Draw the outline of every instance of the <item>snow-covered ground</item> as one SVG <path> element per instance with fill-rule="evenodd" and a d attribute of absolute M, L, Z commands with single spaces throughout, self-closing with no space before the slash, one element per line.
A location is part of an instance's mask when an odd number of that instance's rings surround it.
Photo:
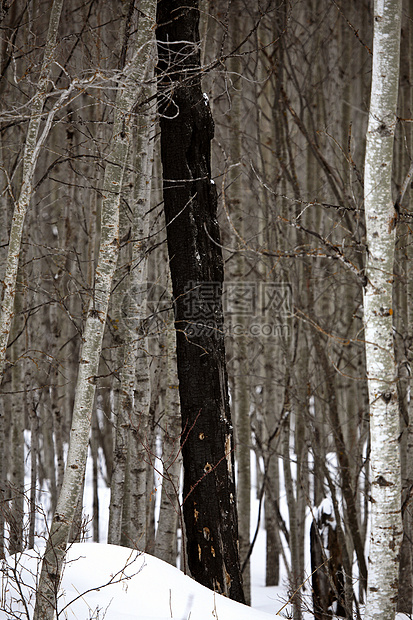
<path fill-rule="evenodd" d="M 82 620 L 98 619 L 113 620 L 124 620 L 135 618 L 142 620 L 168 620 L 172 618 L 199 620 L 265 620 L 270 617 L 267 613 L 234 602 L 205 588 L 172 566 L 147 554 L 139 554 L 126 548 L 103 544 L 89 543 L 77 543 L 70 548 L 63 580 L 59 605 L 59 618 Z M 3 577 L 2 596 L 7 595 L 13 615 L 0 610 L 0 618 L 5 620 L 11 618 L 27 618 L 21 600 L 22 594 L 28 606 L 34 598 L 34 581 L 39 558 L 32 552 L 19 559 L 18 571 L 21 584 L 25 584 L 20 592 L 16 587 L 13 579 L 7 584 Z M 263 597 L 261 601 L 274 615 L 281 606 L 278 601 Z M 9 560 L 12 565 L 14 558 Z"/>
<path fill-rule="evenodd" d="M 132 618 L 143 620 L 209 620 L 265 620 L 271 616 L 292 618 L 291 608 L 288 602 L 288 585 L 284 566 L 280 585 L 276 587 L 265 587 L 265 534 L 262 515 L 261 524 L 251 560 L 252 607 L 243 606 L 205 588 L 172 566 L 148 554 L 139 554 L 127 548 L 87 542 L 73 545 L 69 551 L 59 601 L 59 620 L 128 620 Z M 0 584 L 0 620 L 28 620 L 32 617 L 36 579 L 39 571 L 41 552 L 30 551 L 3 561 Z M 101 477 L 100 485 L 101 540 L 106 540 L 107 521 L 110 493 Z M 307 553 L 306 572 L 307 580 L 302 591 L 303 601 L 307 609 L 311 611 L 311 594 L 309 557 Z M 84 500 L 86 514 L 91 514 L 92 497 L 91 472 L 88 466 Z M 251 494 L 252 505 L 251 516 L 251 532 L 255 530 L 258 514 L 258 503 L 254 488 Z M 287 517 L 286 503 L 281 496 L 280 506 L 283 516 Z M 305 620 L 314 616 L 309 612 L 303 615 Z M 251 461 L 254 479 L 255 457 Z M 162 483 L 155 480 L 158 490 Z M 399 613 L 398 620 L 404 617 Z"/>
<path fill-rule="evenodd" d="M 132 618 L 164 620 L 175 618 L 182 620 L 262 620 L 277 615 L 288 617 L 290 610 L 287 601 L 287 584 L 285 576 L 280 587 L 265 587 L 265 533 L 262 523 L 251 560 L 252 596 L 252 608 L 232 601 L 203 587 L 178 569 L 148 554 L 138 554 L 126 548 L 86 542 L 73 545 L 69 551 L 61 589 L 59 620 L 124 620 Z M 7 559 L 7 570 L 4 561 L 0 586 L 0 620 L 25 619 L 31 617 L 34 601 L 36 577 L 39 569 L 41 554 L 31 551 Z M 101 477 L 99 490 L 100 512 L 103 517 L 100 532 L 101 540 L 106 540 L 107 520 L 110 493 Z M 84 498 L 85 512 L 91 514 L 92 496 L 91 471 L 88 463 Z M 255 490 L 252 490 L 252 519 L 251 530 L 255 530 L 258 513 L 258 503 Z M 254 468 L 256 458 L 251 458 Z M 160 489 L 160 479 L 155 485 Z"/>
<path fill-rule="evenodd" d="M 252 557 L 252 607 L 241 605 L 211 591 L 197 583 L 178 569 L 148 554 L 141 554 L 123 547 L 86 542 L 72 545 L 68 553 L 59 602 L 59 619 L 76 620 L 126 620 L 132 618 L 143 620 L 168 620 L 172 618 L 183 620 L 265 620 L 271 616 L 289 617 L 289 607 L 286 603 L 286 580 L 280 587 L 265 587 L 265 532 L 261 528 Z M 29 551 L 17 556 L 10 556 L 3 564 L 0 588 L 0 620 L 31 618 L 34 603 L 36 578 L 39 572 L 41 553 Z"/>

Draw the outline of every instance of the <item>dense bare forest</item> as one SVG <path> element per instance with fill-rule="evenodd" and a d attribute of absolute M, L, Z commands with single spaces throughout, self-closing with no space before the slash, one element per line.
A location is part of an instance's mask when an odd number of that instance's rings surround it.
<path fill-rule="evenodd" d="M 0 279 L 3 287 L 0 326 L 0 559 L 34 546 L 39 538 L 48 539 L 35 618 L 52 618 L 67 542 L 87 539 L 144 550 L 190 572 L 199 582 L 240 601 L 250 602 L 249 561 L 259 523 L 251 522 L 251 487 L 256 487 L 267 535 L 266 583 L 278 584 L 282 564 L 287 572 L 295 620 L 303 618 L 302 588 L 313 588 L 313 615 L 318 620 L 336 614 L 347 618 L 362 617 L 361 606 L 380 589 L 382 563 L 390 580 L 382 589 L 391 611 L 412 615 L 412 565 L 413 413 L 410 397 L 413 303 L 411 210 L 413 1 L 363 0 L 207 0 L 182 2 L 161 0 L 3 0 L 0 13 Z M 82 509 L 86 458 L 93 464 L 93 509 Z M 103 481 L 110 491 L 109 515 L 101 515 L 98 487 Z M 373 69 L 380 52 L 389 64 Z M 304 563 L 311 542 L 312 569 Z M 379 617 L 372 602 L 365 617 Z M 162 489 L 155 488 L 155 473 L 162 476 Z M 392 560 L 379 554 L 384 547 L 393 553 Z M 102 520 L 109 524 L 102 541 Z M 160 510 L 153 498 L 160 493 Z"/>

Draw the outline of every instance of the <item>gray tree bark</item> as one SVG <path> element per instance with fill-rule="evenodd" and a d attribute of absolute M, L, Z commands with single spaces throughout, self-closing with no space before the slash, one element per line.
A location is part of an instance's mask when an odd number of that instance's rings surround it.
<path fill-rule="evenodd" d="M 13 316 L 13 310 L 21 244 L 24 221 L 31 197 L 33 178 L 40 149 L 50 130 L 53 118 L 71 89 L 63 93 L 47 115 L 46 122 L 40 137 L 38 137 L 43 118 L 43 108 L 48 94 L 49 80 L 54 59 L 60 17 L 63 5 L 63 0 L 54 0 L 51 11 L 48 31 L 44 55 L 36 93 L 31 102 L 31 112 L 24 150 L 22 166 L 23 166 L 22 179 L 19 198 L 15 204 L 9 240 L 7 261 L 3 284 L 3 290 L 0 319 L 0 379 L 3 377 L 7 347 Z"/>
<path fill-rule="evenodd" d="M 232 400 L 234 415 L 234 439 L 237 456 L 237 499 L 240 561 L 243 568 L 243 586 L 246 605 L 251 603 L 251 590 L 250 559 L 245 562 L 250 546 L 250 516 L 251 512 L 250 491 L 251 484 L 250 463 L 251 439 L 250 410 L 250 396 L 251 388 L 249 380 L 251 372 L 248 354 L 248 339 L 245 332 L 246 324 L 242 309 L 235 303 L 231 310 L 231 317 L 234 323 L 242 333 L 233 334 L 232 342 L 234 371 Z M 245 281 L 249 266 L 245 260 L 245 248 L 241 245 L 246 233 L 245 216 L 247 209 L 243 184 L 243 168 L 241 164 L 242 150 L 242 113 L 243 89 L 242 66 L 240 55 L 235 54 L 228 62 L 228 75 L 230 107 L 226 116 L 228 125 L 229 167 L 226 194 L 227 209 L 239 235 L 238 250 L 233 260 L 234 266 L 230 276 L 232 281 L 242 286 Z M 235 49 L 239 46 L 249 22 L 243 18 L 243 2 L 236 0 L 229 5 L 228 14 L 230 48 Z"/>
<path fill-rule="evenodd" d="M 121 328 L 123 341 L 123 361 L 120 393 L 117 403 L 115 445 L 111 489 L 111 499 L 109 517 L 108 542 L 112 544 L 119 544 L 121 539 L 123 506 L 125 499 L 125 482 L 126 466 L 129 461 L 129 469 L 144 466 L 146 461 L 144 446 L 148 416 L 150 387 L 147 338 L 142 325 L 146 317 L 147 269 L 147 254 L 151 189 L 152 163 L 154 124 L 153 111 L 150 104 L 140 110 L 141 117 L 135 138 L 136 155 L 135 160 L 135 192 L 133 198 L 134 209 L 132 231 L 132 260 L 122 305 Z M 141 512 L 145 513 L 145 492 L 138 491 L 138 505 L 127 507 L 128 517 L 128 532 L 125 533 L 130 545 L 138 544 L 144 529 L 145 519 L 137 519 L 137 513 Z M 133 487 L 141 487 L 139 470 L 132 478 L 130 470 L 126 487 L 126 503 L 130 500 Z M 150 99 L 154 92 L 154 84 L 145 91 L 145 98 Z M 131 454 L 136 437 L 138 454 Z M 130 531 L 131 524 L 136 521 L 135 532 Z M 153 78 L 153 65 L 150 77 Z"/>
<path fill-rule="evenodd" d="M 177 530 L 179 526 L 183 530 L 183 522 L 182 509 L 180 503 L 180 481 L 182 466 L 182 456 L 180 447 L 181 425 L 178 378 L 176 362 L 176 343 L 173 319 L 173 313 L 171 310 L 167 326 L 167 383 L 165 393 L 165 410 L 161 423 L 163 431 L 162 438 L 162 460 L 163 466 L 162 481 L 161 504 L 155 543 L 155 555 L 174 565 L 176 564 L 177 552 Z M 172 298 L 172 291 L 170 287 L 170 298 Z"/>
<path fill-rule="evenodd" d="M 69 445 L 69 449 L 63 482 L 45 551 L 36 599 L 34 620 L 52 620 L 57 606 L 58 591 L 62 575 L 64 558 L 72 524 L 84 477 L 92 415 L 101 350 L 113 277 L 116 266 L 119 241 L 119 205 L 123 179 L 128 157 L 133 109 L 141 91 L 154 50 L 152 43 L 156 4 L 153 0 L 141 3 L 140 27 L 136 37 L 133 57 L 120 76 L 116 100 L 113 133 L 113 147 L 106 168 L 103 186 L 103 201 L 101 215 L 101 234 L 98 261 L 95 273 L 94 294 L 90 302 L 83 337 Z"/>

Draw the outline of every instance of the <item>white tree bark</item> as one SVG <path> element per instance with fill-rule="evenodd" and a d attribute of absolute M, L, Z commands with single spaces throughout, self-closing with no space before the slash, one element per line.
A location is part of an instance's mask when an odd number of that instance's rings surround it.
<path fill-rule="evenodd" d="M 90 302 L 82 343 L 67 461 L 63 482 L 45 551 L 37 594 L 34 620 L 52 620 L 56 609 L 58 592 L 63 570 L 63 564 L 73 518 L 82 486 L 86 464 L 89 437 L 100 355 L 119 243 L 119 204 L 125 167 L 128 160 L 129 144 L 131 133 L 131 118 L 134 106 L 139 97 L 150 60 L 154 52 L 153 39 L 156 5 L 155 0 L 147 0 L 140 3 L 140 17 L 133 58 L 119 78 L 119 85 L 117 93 L 113 133 L 113 148 L 107 162 L 103 187 L 103 201 L 101 215 L 101 235 L 98 262 L 95 273 L 94 294 Z"/>
<path fill-rule="evenodd" d="M 47 97 L 51 70 L 53 64 L 59 23 L 64 0 L 54 0 L 51 11 L 45 50 L 36 93 L 30 104 L 31 112 L 24 150 L 22 166 L 23 166 L 21 187 L 19 197 L 15 204 L 10 234 L 7 261 L 3 285 L 0 321 L 0 381 L 3 376 L 7 347 L 13 316 L 13 311 L 18 267 L 24 221 L 31 197 L 33 178 L 40 149 L 50 130 L 53 118 L 64 98 L 68 97 L 69 91 L 64 92 L 59 100 L 58 105 L 54 105 L 47 118 L 45 126 L 39 138 L 38 136 L 41 125 L 43 108 Z"/>
<path fill-rule="evenodd" d="M 130 446 L 130 433 L 139 434 L 144 423 L 136 413 L 141 408 L 144 419 L 148 417 L 150 388 L 149 383 L 149 367 L 147 351 L 147 337 L 138 333 L 146 316 L 147 272 L 147 250 L 149 230 L 149 214 L 150 206 L 154 128 L 153 111 L 150 104 L 145 107 L 145 113 L 142 117 L 135 140 L 137 144 L 133 228 L 132 233 L 133 245 L 131 270 L 127 279 L 128 284 L 122 309 L 124 314 L 122 320 L 124 358 L 121 376 L 121 386 L 117 409 L 114 460 L 111 484 L 111 495 L 108 532 L 108 543 L 120 545 L 127 457 Z M 148 88 L 146 94 L 149 100 L 154 94 L 154 88 Z M 141 390 L 137 383 L 137 373 L 139 365 L 139 372 L 138 382 L 143 384 Z M 143 394 L 144 398 L 136 402 L 138 394 Z M 135 541 L 129 541 L 132 547 Z"/>
<path fill-rule="evenodd" d="M 399 71 L 401 0 L 374 0 L 374 17 L 373 66 L 369 121 L 367 135 L 364 183 L 367 251 L 366 270 L 367 281 L 364 291 L 364 312 L 367 372 L 370 405 L 371 465 L 371 532 L 369 554 L 368 587 L 365 620 L 389 620 L 395 617 L 398 588 L 398 560 L 402 532 L 400 462 L 398 441 L 399 429 L 399 415 L 393 337 L 392 289 L 396 218 L 391 191 L 391 182 Z"/>

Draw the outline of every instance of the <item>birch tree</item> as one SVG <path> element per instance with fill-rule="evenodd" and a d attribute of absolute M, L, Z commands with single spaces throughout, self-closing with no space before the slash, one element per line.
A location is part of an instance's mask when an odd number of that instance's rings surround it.
<path fill-rule="evenodd" d="M 364 288 L 364 315 L 366 359 L 370 409 L 371 465 L 371 526 L 367 599 L 365 620 L 378 619 L 389 620 L 395 617 L 398 583 L 398 564 L 402 530 L 399 440 L 399 413 L 393 338 L 392 284 L 397 214 L 394 209 L 391 190 L 394 135 L 396 124 L 400 47 L 401 0 L 374 0 L 374 15 L 373 63 L 370 108 L 367 135 L 364 180 L 364 196 L 367 252 L 366 267 L 366 284 Z"/>
<path fill-rule="evenodd" d="M 119 77 L 115 107 L 112 139 L 113 145 L 106 167 L 103 185 L 103 200 L 101 212 L 101 234 L 98 261 L 95 273 L 94 294 L 90 301 L 82 342 L 66 468 L 43 559 L 34 615 L 34 620 L 52 620 L 57 606 L 57 598 L 69 536 L 84 477 L 99 363 L 113 277 L 116 266 L 119 241 L 119 208 L 123 179 L 128 157 L 134 107 L 141 91 L 154 50 L 153 43 L 156 3 L 152 0 L 140 2 L 140 16 L 133 57 Z"/>
<path fill-rule="evenodd" d="M 139 338 L 139 332 L 146 313 L 147 247 L 149 228 L 149 210 L 150 206 L 154 121 L 150 104 L 147 104 L 135 138 L 137 154 L 136 169 L 137 177 L 135 186 L 134 211 L 132 236 L 133 240 L 132 265 L 127 281 L 123 322 L 124 326 L 124 357 L 121 375 L 121 384 L 117 415 L 114 458 L 111 486 L 111 499 L 108 532 L 108 543 L 120 545 L 123 504 L 125 500 L 124 490 L 128 451 L 130 451 L 130 435 L 138 436 L 138 443 L 143 453 L 142 445 L 146 427 L 144 420 L 148 419 L 149 401 L 149 372 L 147 350 L 147 339 L 143 335 Z M 144 478 L 146 484 L 146 463 L 141 452 L 140 457 L 134 461 L 132 467 L 139 466 L 144 473 L 134 478 Z M 154 94 L 154 83 L 145 92 L 149 101 Z M 136 510 L 129 513 L 129 521 L 136 519 Z M 130 544 L 137 544 L 137 540 L 130 540 Z M 145 504 L 141 501 L 137 504 Z"/>

